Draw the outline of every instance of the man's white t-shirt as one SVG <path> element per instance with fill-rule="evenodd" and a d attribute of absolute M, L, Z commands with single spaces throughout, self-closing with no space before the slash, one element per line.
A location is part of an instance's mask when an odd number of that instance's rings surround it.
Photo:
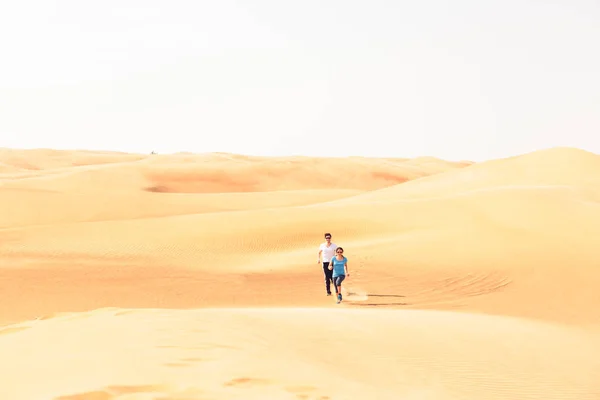
<path fill-rule="evenodd" d="M 332 242 L 331 242 L 329 247 L 327 247 L 327 243 L 325 242 L 320 245 L 320 249 L 322 252 L 322 261 L 325 262 L 330 262 L 331 260 L 335 255 L 335 251 L 337 247 L 337 245 Z"/>

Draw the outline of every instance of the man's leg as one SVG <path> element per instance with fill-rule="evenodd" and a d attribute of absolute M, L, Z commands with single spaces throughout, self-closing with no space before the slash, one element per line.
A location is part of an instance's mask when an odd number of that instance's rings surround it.
<path fill-rule="evenodd" d="M 334 286 L 334 290 L 335 289 L 333 275 L 333 270 L 329 270 L 328 268 L 327 273 L 327 279 L 328 277 L 327 287 L 328 293 L 331 294 L 330 285 Z"/>
<path fill-rule="evenodd" d="M 331 295 L 331 289 L 330 287 L 332 279 L 332 271 L 329 270 L 328 265 L 329 267 L 329 262 L 323 262 L 323 267 L 325 283 L 327 294 L 327 295 Z"/>

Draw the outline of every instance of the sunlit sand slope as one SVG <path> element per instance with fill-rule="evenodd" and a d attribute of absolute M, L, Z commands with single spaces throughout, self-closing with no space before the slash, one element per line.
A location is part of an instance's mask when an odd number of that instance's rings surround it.
<path fill-rule="evenodd" d="M 468 169 L 450 170 L 443 174 L 423 178 L 405 185 L 398 185 L 357 198 L 358 201 L 371 200 L 428 199 L 474 192 L 517 189 L 562 190 L 589 200 L 600 201 L 600 173 L 600 156 L 591 152 L 570 148 L 553 148 L 513 157 L 488 161 L 471 165 Z"/>
<path fill-rule="evenodd" d="M 22 324 L 0 331 L 0 372 L 3 378 L 0 388 L 0 397 L 13 400 L 51 399 L 58 400 L 205 399 L 403 399 L 467 400 L 495 399 L 596 400 L 600 392 L 600 348 L 597 337 L 583 331 L 525 320 L 447 312 L 387 310 L 269 309 L 210 309 L 194 311 L 134 310 L 108 309 Z"/>

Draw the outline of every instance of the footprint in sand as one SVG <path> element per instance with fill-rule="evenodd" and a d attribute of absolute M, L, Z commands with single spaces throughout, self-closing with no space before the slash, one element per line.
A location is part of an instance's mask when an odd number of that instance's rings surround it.
<path fill-rule="evenodd" d="M 329 400 L 331 397 L 324 395 L 318 395 L 313 392 L 318 390 L 316 387 L 307 385 L 297 385 L 295 386 L 289 386 L 285 387 L 286 391 L 291 393 L 296 394 L 296 398 L 300 400 L 316 399 L 317 400 Z"/>
<path fill-rule="evenodd" d="M 123 395 L 129 395 L 146 393 L 159 394 L 168 393 L 170 388 L 163 385 L 142 385 L 140 386 L 110 386 L 106 387 L 102 390 L 80 393 L 57 397 L 53 400 L 114 400 Z"/>
<path fill-rule="evenodd" d="M 245 387 L 260 386 L 267 385 L 271 383 L 269 380 L 256 378 L 243 377 L 239 378 L 235 378 L 229 381 L 224 383 L 223 385 L 229 387 Z"/>

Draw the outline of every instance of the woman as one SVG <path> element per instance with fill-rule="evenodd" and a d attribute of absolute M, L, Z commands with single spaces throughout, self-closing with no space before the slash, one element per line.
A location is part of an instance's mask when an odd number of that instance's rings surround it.
<path fill-rule="evenodd" d="M 337 296 L 337 303 L 342 302 L 341 284 L 344 279 L 349 276 L 347 262 L 347 258 L 343 254 L 343 247 L 336 247 L 336 256 L 332 258 L 329 269 L 333 271 L 332 277 L 336 292 Z"/>

